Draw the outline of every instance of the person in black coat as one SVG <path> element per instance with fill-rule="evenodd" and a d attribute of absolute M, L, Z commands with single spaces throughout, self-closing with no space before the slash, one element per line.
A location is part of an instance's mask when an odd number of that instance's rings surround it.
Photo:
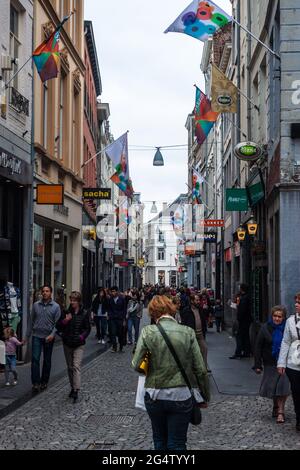
<path fill-rule="evenodd" d="M 119 342 L 119 351 L 123 353 L 124 339 L 124 330 L 126 322 L 126 313 L 127 315 L 126 301 L 124 297 L 120 295 L 118 288 L 115 285 L 111 290 L 111 297 L 108 304 L 108 315 L 111 322 L 112 352 L 117 352 L 117 337 Z"/>
<path fill-rule="evenodd" d="M 245 284 L 241 284 L 240 289 L 239 302 L 237 306 L 237 321 L 238 325 L 236 338 L 237 344 L 236 350 L 233 356 L 230 357 L 230 359 L 242 358 L 246 358 L 250 357 L 251 352 L 250 337 L 249 332 L 250 326 L 252 322 L 251 305 L 251 301 L 250 296 L 248 293 L 248 286 Z"/>
<path fill-rule="evenodd" d="M 56 327 L 62 338 L 65 357 L 67 365 L 71 391 L 68 397 L 73 398 L 74 403 L 78 400 L 78 393 L 81 383 L 81 366 L 86 339 L 90 333 L 91 329 L 90 321 L 88 313 L 83 308 L 81 301 L 81 295 L 79 292 L 73 291 L 70 296 L 70 306 L 67 311 L 63 313 L 59 321 L 57 322 Z"/>
<path fill-rule="evenodd" d="M 92 319 L 95 322 L 98 341 L 99 344 L 105 344 L 105 339 L 107 332 L 108 301 L 105 289 L 100 287 L 97 294 L 92 303 L 91 313 Z"/>

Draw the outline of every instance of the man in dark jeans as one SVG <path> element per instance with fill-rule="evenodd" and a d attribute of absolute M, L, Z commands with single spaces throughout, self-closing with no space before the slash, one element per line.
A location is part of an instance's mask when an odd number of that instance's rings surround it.
<path fill-rule="evenodd" d="M 117 336 L 119 343 L 119 351 L 123 353 L 124 337 L 124 329 L 126 321 L 126 302 L 125 297 L 121 296 L 118 290 L 118 287 L 114 286 L 111 290 L 111 294 L 112 296 L 109 300 L 108 309 L 108 313 L 111 326 L 112 348 L 111 352 L 117 352 Z"/>
<path fill-rule="evenodd" d="M 51 360 L 55 336 L 56 330 L 55 326 L 61 315 L 61 311 L 59 305 L 52 300 L 52 287 L 45 284 L 42 288 L 42 300 L 34 303 L 29 321 L 27 334 L 26 335 L 28 339 L 32 335 L 32 351 L 31 376 L 33 392 L 46 389 L 49 380 L 51 368 Z M 42 350 L 43 352 L 43 359 L 42 376 L 40 373 L 40 360 Z"/>
<path fill-rule="evenodd" d="M 237 340 L 237 345 L 235 353 L 230 359 L 243 358 L 250 357 L 251 351 L 249 331 L 252 322 L 251 307 L 251 302 L 250 297 L 248 293 L 248 286 L 245 284 L 240 284 L 240 298 L 239 303 L 237 307 L 237 319 L 238 323 Z"/>

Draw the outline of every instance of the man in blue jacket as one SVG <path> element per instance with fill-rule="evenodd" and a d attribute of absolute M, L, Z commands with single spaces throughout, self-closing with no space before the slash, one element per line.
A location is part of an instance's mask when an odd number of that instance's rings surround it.
<path fill-rule="evenodd" d="M 117 352 L 117 336 L 119 343 L 119 351 L 121 352 L 123 351 L 124 339 L 123 331 L 125 326 L 126 318 L 126 302 L 125 297 L 121 296 L 119 292 L 118 287 L 114 286 L 111 290 L 112 297 L 109 300 L 108 311 L 108 315 L 111 323 L 112 348 L 111 352 Z"/>

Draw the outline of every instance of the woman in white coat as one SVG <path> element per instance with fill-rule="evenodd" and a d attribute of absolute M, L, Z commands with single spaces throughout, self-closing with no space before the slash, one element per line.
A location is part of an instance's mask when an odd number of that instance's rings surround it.
<path fill-rule="evenodd" d="M 282 375 L 286 373 L 290 381 L 294 406 L 296 417 L 296 430 L 300 432 L 300 359 L 295 358 L 295 352 L 297 352 L 292 344 L 295 341 L 299 341 L 300 345 L 300 292 L 295 297 L 295 307 L 296 313 L 292 315 L 287 319 L 277 365 L 278 373 Z"/>

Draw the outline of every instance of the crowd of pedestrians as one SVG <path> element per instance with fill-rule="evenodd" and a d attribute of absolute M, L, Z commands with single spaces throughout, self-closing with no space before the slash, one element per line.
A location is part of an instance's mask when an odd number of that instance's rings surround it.
<path fill-rule="evenodd" d="M 56 336 L 61 336 L 70 386 L 69 397 L 76 403 L 81 386 L 81 367 L 86 340 L 94 323 L 98 343 L 102 345 L 109 344 L 112 353 L 123 353 L 125 345 L 132 346 L 133 359 L 132 366 L 139 371 L 141 362 L 146 358 L 149 366 L 145 384 L 145 406 L 151 420 L 155 450 L 185 450 L 188 427 L 195 402 L 200 407 L 207 407 L 209 399 L 208 364 L 207 332 L 215 322 L 217 334 L 224 330 L 224 306 L 221 299 L 214 299 L 208 289 L 197 290 L 184 287 L 178 288 L 145 285 L 142 289 L 133 288 L 121 293 L 116 285 L 109 289 L 100 287 L 93 298 L 88 309 L 83 308 L 81 292 L 71 291 L 68 307 L 53 300 L 52 286 L 44 285 L 41 289 L 40 299 L 33 304 L 25 339 L 19 340 L 11 327 L 4 327 L 0 317 L 0 362 L 5 363 L 5 386 L 17 385 L 16 354 L 17 348 L 27 343 L 31 337 L 31 373 L 32 389 L 34 393 L 47 389 L 50 376 L 53 347 Z M 236 311 L 234 326 L 236 349 L 230 359 L 241 359 L 253 357 L 255 373 L 262 374 L 259 396 L 272 400 L 272 415 L 278 424 L 285 423 L 285 404 L 291 393 L 296 417 L 296 430 L 300 432 L 300 293 L 295 294 L 295 310 L 289 313 L 284 306 L 278 305 L 272 308 L 267 320 L 261 327 L 255 342 L 251 347 L 249 331 L 252 322 L 251 301 L 248 285 L 241 284 L 239 293 L 227 304 Z M 144 307 L 148 307 L 151 324 L 139 330 Z"/>

